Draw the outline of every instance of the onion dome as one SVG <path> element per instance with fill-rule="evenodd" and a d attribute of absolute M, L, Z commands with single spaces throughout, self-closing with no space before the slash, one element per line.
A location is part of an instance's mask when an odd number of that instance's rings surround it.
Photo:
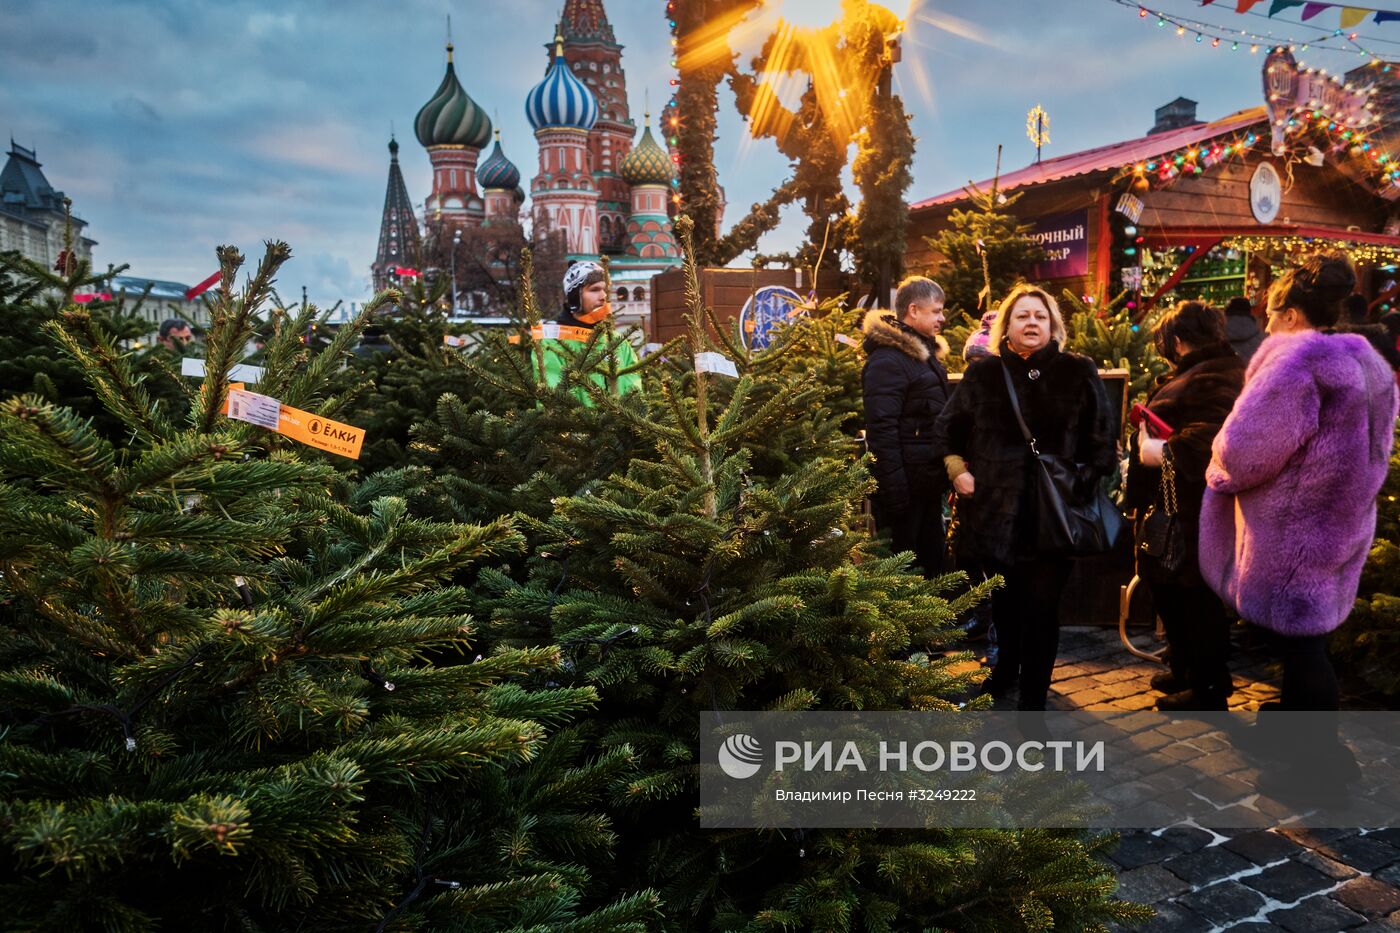
<path fill-rule="evenodd" d="M 514 200 L 518 203 L 522 203 L 526 200 L 526 195 L 522 187 L 517 186 L 514 190 L 513 193 Z"/>
<path fill-rule="evenodd" d="M 599 109 L 596 98 L 586 85 L 575 76 L 564 57 L 562 36 L 556 34 L 554 59 L 544 78 L 527 96 L 525 112 L 535 130 L 560 127 L 590 130 L 598 118 Z"/>
<path fill-rule="evenodd" d="M 669 185 L 675 176 L 675 170 L 670 157 L 656 142 L 649 127 L 644 124 L 644 133 L 639 143 L 624 156 L 619 165 L 619 171 L 623 179 L 630 185 Z M 646 114 L 646 123 L 651 115 Z"/>
<path fill-rule="evenodd" d="M 420 109 L 415 120 L 415 132 L 420 143 L 426 148 L 447 145 L 456 145 L 479 149 L 490 140 L 492 128 L 490 119 L 485 112 L 464 90 L 457 78 L 452 60 L 453 45 L 448 44 L 448 61 L 444 79 L 431 99 Z"/>
<path fill-rule="evenodd" d="M 477 169 L 477 180 L 484 188 L 503 189 L 512 189 L 518 186 L 520 181 L 520 172 L 514 164 L 504 156 L 501 146 L 499 129 L 495 134 L 495 145 L 489 156 Z"/>

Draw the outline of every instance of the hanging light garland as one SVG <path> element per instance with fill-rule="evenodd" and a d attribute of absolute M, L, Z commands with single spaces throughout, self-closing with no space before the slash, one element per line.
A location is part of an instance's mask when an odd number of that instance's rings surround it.
<path fill-rule="evenodd" d="M 679 174 L 681 159 L 678 147 L 679 143 L 680 123 L 678 115 L 678 103 L 676 95 L 679 85 L 679 74 L 670 79 L 670 98 L 668 104 L 662 111 L 663 123 L 663 134 L 668 143 L 671 159 L 677 170 L 671 182 L 671 201 L 678 211 L 682 203 Z M 679 25 L 675 14 L 677 0 L 667 0 L 666 11 L 670 36 L 671 55 L 670 64 L 673 69 L 678 69 L 679 53 Z"/>
<path fill-rule="evenodd" d="M 1368 264 L 1400 264 L 1400 248 L 1341 239 L 1291 236 L 1238 236 L 1225 239 L 1221 247 L 1267 256 L 1291 256 L 1322 251 L 1344 251 L 1353 262 Z"/>
<path fill-rule="evenodd" d="M 1228 141 L 1221 139 L 1207 140 L 1125 166 L 1119 172 L 1115 179 L 1133 178 L 1137 188 L 1165 187 L 1180 177 L 1194 177 L 1227 160 L 1241 158 L 1254 148 L 1259 138 L 1253 131 L 1247 131 L 1236 135 Z"/>
<path fill-rule="evenodd" d="M 1300 140 L 1306 134 L 1325 135 L 1327 148 L 1334 153 L 1344 153 L 1365 162 L 1381 188 L 1400 187 L 1400 158 L 1383 151 L 1369 140 L 1368 129 L 1377 119 L 1367 103 L 1367 113 L 1358 121 L 1328 112 L 1331 108 L 1325 105 L 1310 111 L 1299 111 L 1288 117 L 1284 133 Z M 1245 131 L 1227 142 L 1219 139 L 1201 141 L 1173 152 L 1124 166 L 1114 180 L 1132 178 L 1135 188 L 1167 187 L 1181 177 L 1195 177 L 1226 160 L 1243 157 L 1254 148 L 1260 137 L 1252 131 Z M 1302 69 L 1302 74 L 1318 76 L 1347 91 L 1353 91 L 1352 86 L 1320 69 Z M 1360 91 L 1372 97 L 1377 88 L 1371 87 Z"/>
<path fill-rule="evenodd" d="M 1181 37 L 1193 34 L 1195 43 L 1202 43 L 1209 38 L 1211 48 L 1239 51 L 1246 42 L 1250 53 L 1280 45 L 1305 52 L 1311 48 L 1350 54 L 1355 52 L 1358 56 L 1368 58 L 1371 64 L 1389 71 L 1391 67 L 1372 51 L 1358 42 L 1359 34 L 1355 32 L 1347 33 L 1340 29 L 1329 32 L 1322 30 L 1310 38 L 1299 39 L 1260 34 L 1243 29 L 1237 30 L 1218 24 L 1179 16 L 1145 6 L 1135 0 L 1109 0 L 1117 5 L 1137 11 L 1140 20 L 1162 28 L 1175 27 L 1176 34 Z"/>

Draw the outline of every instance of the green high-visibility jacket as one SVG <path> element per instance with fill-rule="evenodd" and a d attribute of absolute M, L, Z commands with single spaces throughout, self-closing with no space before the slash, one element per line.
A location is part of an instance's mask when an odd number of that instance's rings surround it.
<path fill-rule="evenodd" d="M 579 342 L 550 338 L 537 341 L 538 352 L 543 356 L 545 381 L 551 387 L 557 386 L 571 360 L 584 345 Z M 612 352 L 618 369 L 625 369 L 638 363 L 638 356 L 630 341 L 619 338 Z M 617 395 L 623 395 L 640 390 L 642 382 L 640 374 L 635 372 L 618 376 L 617 382 Z M 606 371 L 602 370 L 601 366 L 590 375 L 591 381 L 600 388 L 607 389 L 608 379 Z M 580 386 L 571 391 L 582 404 L 590 407 L 593 403 L 586 390 Z M 572 354 L 558 348 L 565 343 L 571 344 Z"/>

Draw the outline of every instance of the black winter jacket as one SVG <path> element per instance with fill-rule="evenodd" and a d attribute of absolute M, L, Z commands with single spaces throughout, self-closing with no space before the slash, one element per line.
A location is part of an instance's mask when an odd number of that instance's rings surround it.
<path fill-rule="evenodd" d="M 948 489 L 946 475 L 933 451 L 933 427 L 948 398 L 950 386 L 944 366 L 935 358 L 934 343 L 900 322 L 889 311 L 873 310 L 866 315 L 863 325 L 866 359 L 862 374 L 867 446 L 876 459 L 871 469 L 878 485 L 875 501 L 879 508 L 891 513 L 907 509 L 914 498 L 939 495 Z"/>
<path fill-rule="evenodd" d="M 1089 495 L 1093 482 L 1112 473 L 1117 468 L 1117 418 L 1093 361 L 1083 355 L 1062 352 L 1054 341 L 1025 360 L 1003 347 L 1002 354 L 981 358 L 971 363 L 935 425 L 935 452 L 940 459 L 953 453 L 965 459 L 976 483 L 974 496 L 957 500 L 960 520 L 959 557 L 1009 563 L 1036 557 L 1037 518 L 1030 451 L 1013 413 L 1002 371 L 1003 365 L 1010 371 L 1022 413 L 1042 454 L 1053 454 L 1079 463 L 1083 495 Z"/>
<path fill-rule="evenodd" d="M 1174 430 L 1167 444 L 1174 467 L 1180 521 L 1187 546 L 1181 570 L 1173 581 L 1190 585 L 1202 583 L 1198 567 L 1198 543 L 1200 516 L 1206 484 L 1205 473 L 1211 460 L 1213 441 L 1243 388 L 1246 364 L 1229 345 L 1195 351 L 1182 358 L 1171 375 L 1162 377 L 1149 395 L 1148 407 Z M 1140 432 L 1131 437 L 1125 506 L 1143 511 L 1155 504 L 1159 509 L 1165 505 L 1161 485 L 1162 470 L 1143 466 L 1139 458 Z M 1144 558 L 1140 568 L 1151 579 L 1166 579 L 1150 558 Z"/>

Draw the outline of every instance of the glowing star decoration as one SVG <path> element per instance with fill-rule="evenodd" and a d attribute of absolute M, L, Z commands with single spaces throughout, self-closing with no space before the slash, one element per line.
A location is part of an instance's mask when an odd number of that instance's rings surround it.
<path fill-rule="evenodd" d="M 1050 142 L 1050 119 L 1048 113 L 1038 104 L 1028 111 L 1026 129 L 1027 135 L 1036 148 L 1036 159 L 1038 164 L 1041 160 L 1041 152 L 1042 146 Z"/>

